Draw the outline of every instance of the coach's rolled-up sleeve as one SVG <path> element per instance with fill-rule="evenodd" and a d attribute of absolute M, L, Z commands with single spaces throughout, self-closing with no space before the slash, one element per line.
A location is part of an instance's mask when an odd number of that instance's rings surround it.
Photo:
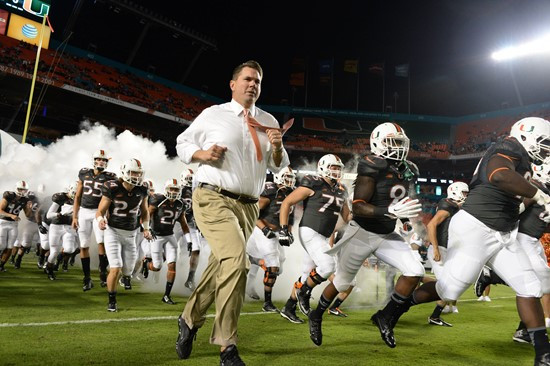
<path fill-rule="evenodd" d="M 184 132 L 180 134 L 177 138 L 177 142 L 176 147 L 177 153 L 181 160 L 186 164 L 190 164 L 192 161 L 193 154 L 197 151 L 202 149 L 203 144 L 205 140 L 204 119 L 199 115 Z"/>
<path fill-rule="evenodd" d="M 267 162 L 267 166 L 270 171 L 274 173 L 278 173 L 279 172 L 286 167 L 290 165 L 289 157 L 287 151 L 283 147 L 282 158 L 281 162 L 278 167 L 277 165 L 276 167 L 273 157 L 273 151 L 272 149 L 269 158 Z"/>

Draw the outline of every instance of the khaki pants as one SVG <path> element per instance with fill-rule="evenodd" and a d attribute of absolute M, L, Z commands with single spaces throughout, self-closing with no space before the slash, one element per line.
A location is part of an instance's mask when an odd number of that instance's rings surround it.
<path fill-rule="evenodd" d="M 259 212 L 258 204 L 244 204 L 215 192 L 198 187 L 193 194 L 193 210 L 195 219 L 200 230 L 209 244 L 211 251 L 208 264 L 195 290 L 191 295 L 183 312 L 183 318 L 190 328 L 196 327 L 200 328 L 206 320 L 206 313 L 211 304 L 215 301 L 216 305 L 216 312 L 210 342 L 222 346 L 228 346 L 237 343 L 237 325 L 245 293 L 246 279 L 249 263 L 246 253 L 246 243 L 255 225 Z"/>

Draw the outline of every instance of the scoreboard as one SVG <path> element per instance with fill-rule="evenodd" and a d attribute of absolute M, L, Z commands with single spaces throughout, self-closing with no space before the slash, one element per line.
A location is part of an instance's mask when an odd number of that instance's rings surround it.
<path fill-rule="evenodd" d="M 51 0 L 0 0 L 0 34 L 26 42 L 31 44 L 38 45 L 42 36 L 42 24 L 43 17 L 49 13 L 51 4 Z M 48 48 L 51 31 L 49 27 L 45 25 L 44 30 L 42 48 Z"/>

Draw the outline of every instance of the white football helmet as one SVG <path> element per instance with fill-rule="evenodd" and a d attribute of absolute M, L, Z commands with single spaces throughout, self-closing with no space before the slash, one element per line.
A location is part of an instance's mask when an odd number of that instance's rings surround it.
<path fill-rule="evenodd" d="M 72 182 L 65 190 L 65 192 L 70 199 L 74 199 L 76 192 L 78 184 L 78 181 L 74 181 L 76 182 Z"/>
<path fill-rule="evenodd" d="M 402 128 L 396 123 L 387 122 L 377 126 L 372 132 L 370 138 L 370 145 L 372 153 L 378 156 L 388 159 L 402 161 L 406 159 L 409 151 L 410 140 L 409 139 Z"/>
<path fill-rule="evenodd" d="M 181 198 L 181 187 L 177 179 L 170 179 L 165 182 L 164 189 L 164 193 L 165 197 L 171 200 L 176 200 Z"/>
<path fill-rule="evenodd" d="M 516 122 L 511 129 L 510 135 L 519 141 L 521 145 L 525 148 L 530 158 L 536 163 L 540 165 L 549 154 L 550 152 L 550 122 L 542 118 L 536 117 L 527 117 Z"/>
<path fill-rule="evenodd" d="M 322 157 L 318 162 L 317 169 L 317 173 L 319 176 L 337 180 L 342 178 L 344 165 L 339 157 L 335 155 L 331 154 L 327 154 Z M 335 169 L 332 167 L 339 167 L 339 169 Z"/>
<path fill-rule="evenodd" d="M 296 180 L 296 176 L 291 167 L 289 166 L 280 171 L 280 172 L 273 175 L 274 183 L 285 186 L 290 188 L 294 188 L 295 186 Z"/>
<path fill-rule="evenodd" d="M 151 180 L 147 180 L 143 182 L 143 185 L 147 187 L 148 191 L 148 194 L 151 195 L 155 194 L 155 190 L 153 182 Z"/>
<path fill-rule="evenodd" d="M 466 199 L 467 195 L 469 191 L 469 188 L 467 184 L 463 182 L 455 182 L 448 186 L 447 190 L 447 194 L 448 198 L 454 201 L 459 204 L 463 204 Z"/>
<path fill-rule="evenodd" d="M 531 164 L 532 172 L 532 178 L 537 181 L 546 185 L 546 184 L 550 184 L 550 158 L 548 158 L 543 162 L 544 163 L 539 165 L 535 164 Z"/>
<path fill-rule="evenodd" d="M 106 169 L 108 165 L 109 158 L 105 152 L 105 151 L 100 149 L 100 150 L 95 151 L 93 155 L 93 168 L 99 171 L 102 171 Z"/>
<path fill-rule="evenodd" d="M 181 186 L 188 187 L 192 187 L 193 178 L 194 172 L 190 169 L 186 169 L 181 173 L 180 178 L 180 182 Z"/>
<path fill-rule="evenodd" d="M 134 158 L 129 160 L 122 164 L 121 169 L 121 176 L 122 180 L 126 182 L 135 186 L 141 185 L 143 181 L 144 173 L 141 162 Z"/>
<path fill-rule="evenodd" d="M 26 181 L 18 181 L 16 184 L 15 192 L 17 196 L 23 197 L 27 197 L 29 193 L 29 190 L 28 185 Z"/>

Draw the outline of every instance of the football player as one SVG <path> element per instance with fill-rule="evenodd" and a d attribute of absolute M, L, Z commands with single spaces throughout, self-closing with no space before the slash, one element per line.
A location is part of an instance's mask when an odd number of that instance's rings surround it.
<path fill-rule="evenodd" d="M 75 251 L 77 243 L 77 231 L 71 227 L 73 212 L 74 199 L 77 187 L 77 182 L 75 182 L 62 192 L 57 193 L 52 196 L 52 203 L 46 215 L 51 222 L 48 233 L 49 237 L 48 239 L 50 250 L 46 271 L 49 279 L 53 280 L 57 279 L 54 273 L 60 262 L 60 257 L 63 262 L 63 269 L 66 273 L 68 269 L 68 263 L 70 255 Z M 54 269 L 54 262 L 56 264 Z"/>
<path fill-rule="evenodd" d="M 294 323 L 303 323 L 301 319 L 297 317 L 295 312 L 297 301 L 301 312 L 307 316 L 310 311 L 310 299 L 313 288 L 327 280 L 333 274 L 336 264 L 334 257 L 325 253 L 329 248 L 329 238 L 335 229 L 339 214 L 347 222 L 350 212 L 346 203 L 347 196 L 346 190 L 340 182 L 344 165 L 338 156 L 331 154 L 327 154 L 320 158 L 317 167 L 317 175 L 305 175 L 300 182 L 300 186 L 284 199 L 281 205 L 279 217 L 279 244 L 288 247 L 294 240 L 289 225 L 291 207 L 302 201 L 304 210 L 299 226 L 299 234 L 301 243 L 306 252 L 303 262 L 303 274 L 294 285 L 290 296 L 281 312 L 281 316 Z"/>
<path fill-rule="evenodd" d="M 322 332 L 321 328 L 322 316 L 338 293 L 348 289 L 365 260 L 372 254 L 389 265 L 398 268 L 402 274 L 397 281 L 389 302 L 383 310 L 377 312 L 371 319 L 380 329 L 383 338 L 390 347 L 395 347 L 391 327 L 387 333 L 381 325 L 388 321 L 392 310 L 399 307 L 410 296 L 424 274 L 424 268 L 407 243 L 395 230 L 397 219 L 409 219 L 417 216 L 421 210 L 421 205 L 417 200 L 408 198 L 408 194 L 412 189 L 413 179 L 419 174 L 416 165 L 406 159 L 409 151 L 409 138 L 398 124 L 388 122 L 377 126 L 373 131 L 370 138 L 371 154 L 365 156 L 359 160 L 352 204 L 353 220 L 349 223 L 341 240 L 328 253 L 338 253 L 338 266 L 333 281 L 324 290 L 317 307 L 309 316 L 310 337 L 317 346 L 322 344 Z"/>
<path fill-rule="evenodd" d="M 527 255 L 515 237 L 518 225 L 520 205 L 523 197 L 530 198 L 544 208 L 543 217 L 547 216 L 550 209 L 550 196 L 529 182 L 531 171 L 530 160 L 539 166 L 550 153 L 550 122 L 538 117 L 527 117 L 516 122 L 512 127 L 509 137 L 492 145 L 480 160 L 470 184 L 470 192 L 462 208 L 453 218 L 449 227 L 449 247 L 445 264 L 440 278 L 435 282 L 424 284 L 414 292 L 410 305 L 414 305 L 441 299 L 447 301 L 455 301 L 475 280 L 486 263 L 517 293 L 516 302 L 520 318 L 525 324 L 535 349 L 535 365 L 550 365 L 550 350 L 540 298 L 543 291 L 542 285 Z"/>
<path fill-rule="evenodd" d="M 121 178 L 104 183 L 102 187 L 102 197 L 96 214 L 99 230 L 105 230 L 105 248 L 110 268 L 107 280 L 107 287 L 109 300 L 107 311 L 114 312 L 118 311 L 116 298 L 118 277 L 122 270 L 125 287 L 130 285 L 130 278 L 137 257 L 135 236 L 141 219 L 144 236 L 148 241 L 152 239 L 149 223 L 148 200 L 147 186 L 142 185 L 144 173 L 140 160 L 130 159 L 121 166 Z M 104 217 L 108 214 L 108 218 Z"/>
<path fill-rule="evenodd" d="M 189 253 L 189 273 L 184 286 L 193 291 L 195 288 L 194 278 L 199 261 L 201 246 L 206 242 L 199 230 L 194 219 L 192 206 L 193 178 L 194 172 L 190 169 L 185 169 L 181 174 L 180 178 L 180 183 L 182 187 L 182 199 L 186 205 L 185 208 L 185 216 L 190 233 L 183 235 L 187 243 L 187 249 Z"/>
<path fill-rule="evenodd" d="M 14 265 L 15 269 L 19 269 L 21 265 L 22 259 L 25 253 L 32 247 L 32 243 L 36 243 L 39 242 L 39 228 L 37 223 L 41 221 L 41 213 L 39 209 L 40 204 L 37 197 L 35 193 L 29 191 L 28 195 L 29 203 L 27 203 L 31 205 L 31 215 L 27 217 L 28 221 L 24 227 L 23 232 L 21 236 L 20 244 L 15 246 L 18 248 L 17 257 L 15 258 Z"/>
<path fill-rule="evenodd" d="M 29 190 L 28 185 L 25 181 L 20 181 L 16 183 L 15 191 L 5 191 L 1 200 L 0 201 L 0 251 L 1 255 L 0 264 L 0 272 L 5 272 L 5 264 L 9 258 L 18 234 L 18 221 L 20 221 L 19 213 L 23 210 L 28 218 L 32 215 L 30 199 L 28 197 Z"/>
<path fill-rule="evenodd" d="M 184 214 L 185 204 L 181 200 L 181 188 L 178 179 L 170 179 L 165 183 L 164 190 L 164 194 L 155 194 L 150 200 L 148 208 L 152 226 L 153 240 L 150 244 L 151 250 L 151 258 L 146 258 L 144 265 L 149 270 L 157 272 L 161 269 L 165 257 L 168 269 L 166 286 L 162 301 L 167 304 L 174 305 L 176 304 L 170 296 L 172 288 L 176 275 L 177 247 L 177 242 L 175 238 L 173 229 L 176 222 L 180 223 L 184 233 L 188 234 L 189 230 Z"/>
<path fill-rule="evenodd" d="M 465 200 L 469 190 L 468 184 L 461 182 L 453 182 L 447 189 L 447 197 L 439 201 L 436 213 L 427 225 L 427 229 L 428 237 L 431 243 L 428 249 L 428 259 L 432 266 L 432 271 L 438 279 L 445 261 L 447 252 L 448 230 L 451 219 L 459 210 Z M 429 325 L 451 326 L 453 325 L 443 320 L 440 316 L 447 303 L 443 301 L 438 301 L 436 306 L 428 320 Z M 452 312 L 456 307 L 456 302 L 448 304 L 452 307 Z"/>
<path fill-rule="evenodd" d="M 263 191 L 260 196 L 259 204 L 260 212 L 256 225 L 247 244 L 247 253 L 255 258 L 259 258 L 262 260 L 261 264 L 264 271 L 264 303 L 261 309 L 266 312 L 280 312 L 271 301 L 272 290 L 278 275 L 282 274 L 282 265 L 285 259 L 283 247 L 279 245 L 277 234 L 280 230 L 279 221 L 279 212 L 281 205 L 284 200 L 295 188 L 296 176 L 290 167 L 286 167 L 278 173 L 273 175 L 273 182 L 266 182 Z M 247 282 L 247 293 L 252 295 L 251 290 L 258 268 L 261 268 L 256 264 L 251 264 L 251 269 L 249 272 Z M 290 232 L 294 219 L 293 209 L 289 216 L 289 230 Z"/>
<path fill-rule="evenodd" d="M 89 251 L 91 235 L 93 230 L 98 247 L 99 265 L 101 287 L 106 287 L 107 270 L 108 262 L 105 254 L 104 239 L 103 231 L 99 230 L 95 217 L 98 206 L 102 196 L 101 188 L 105 182 L 117 179 L 115 174 L 106 170 L 110 158 L 107 155 L 105 151 L 100 149 L 95 152 L 92 156 L 93 168 L 83 168 L 79 171 L 78 178 L 78 184 L 74 201 L 72 227 L 78 231 L 80 246 L 80 255 L 84 277 L 82 291 L 88 291 L 93 288 L 93 284 L 90 273 L 90 258 Z"/>

